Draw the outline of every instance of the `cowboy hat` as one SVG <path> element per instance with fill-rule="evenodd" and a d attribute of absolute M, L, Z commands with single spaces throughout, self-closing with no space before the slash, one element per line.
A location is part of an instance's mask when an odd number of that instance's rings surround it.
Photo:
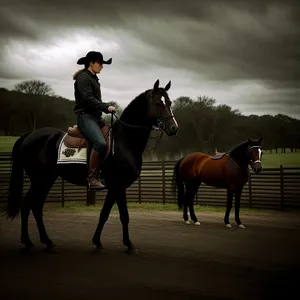
<path fill-rule="evenodd" d="M 112 62 L 112 58 L 106 61 L 103 60 L 103 55 L 99 52 L 93 51 L 91 51 L 87 53 L 85 57 L 81 57 L 77 62 L 77 64 L 81 65 L 87 63 L 89 63 L 91 61 L 99 61 L 103 64 L 111 64 Z"/>

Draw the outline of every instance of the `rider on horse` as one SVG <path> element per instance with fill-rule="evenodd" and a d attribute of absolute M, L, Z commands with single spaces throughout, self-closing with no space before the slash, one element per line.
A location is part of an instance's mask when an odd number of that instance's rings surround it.
<path fill-rule="evenodd" d="M 100 182 L 98 177 L 102 162 L 106 155 L 106 142 L 99 126 L 105 122 L 102 118 L 102 112 L 107 113 L 115 111 L 115 107 L 103 102 L 102 99 L 99 80 L 96 74 L 102 70 L 104 64 L 112 64 L 112 59 L 104 61 L 101 52 L 91 51 L 78 60 L 76 64 L 84 65 L 84 69 L 80 70 L 74 74 L 73 78 L 75 81 L 74 86 L 75 104 L 74 111 L 77 116 L 77 124 L 82 133 L 85 137 L 92 145 L 92 150 L 90 156 L 88 176 L 88 182 L 89 188 L 98 189 L 104 188 L 104 185 Z"/>

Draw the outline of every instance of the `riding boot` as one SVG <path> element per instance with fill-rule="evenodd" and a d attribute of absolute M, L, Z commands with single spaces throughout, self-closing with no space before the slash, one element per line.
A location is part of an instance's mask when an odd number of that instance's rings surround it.
<path fill-rule="evenodd" d="M 101 159 L 101 154 L 97 152 L 92 149 L 90 157 L 89 167 L 88 176 L 88 187 L 91 189 L 102 189 L 106 187 L 99 181 L 99 171 L 101 167 L 102 160 Z"/>

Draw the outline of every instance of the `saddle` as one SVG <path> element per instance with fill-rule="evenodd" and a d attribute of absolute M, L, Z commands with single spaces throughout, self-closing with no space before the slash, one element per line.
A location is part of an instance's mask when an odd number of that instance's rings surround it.
<path fill-rule="evenodd" d="M 73 125 L 73 127 L 68 127 L 67 134 L 64 139 L 64 143 L 66 147 L 71 148 L 77 148 L 78 152 L 83 148 L 87 148 L 89 143 L 80 130 L 77 125 Z M 99 127 L 106 141 L 106 153 L 108 154 L 110 150 L 110 137 L 109 133 L 110 127 L 106 122 L 102 122 Z"/>
<path fill-rule="evenodd" d="M 222 158 L 226 153 L 219 153 L 219 152 L 210 158 L 213 160 L 217 160 Z"/>

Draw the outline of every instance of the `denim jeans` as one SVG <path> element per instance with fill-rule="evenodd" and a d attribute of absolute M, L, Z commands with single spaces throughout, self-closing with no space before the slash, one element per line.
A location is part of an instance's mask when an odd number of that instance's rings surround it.
<path fill-rule="evenodd" d="M 94 151 L 99 152 L 103 155 L 105 156 L 106 152 L 106 142 L 101 130 L 99 126 L 100 124 L 100 118 L 90 114 L 84 113 L 79 113 L 77 116 L 77 124 L 79 128 L 83 134 L 92 145 L 92 147 Z"/>

